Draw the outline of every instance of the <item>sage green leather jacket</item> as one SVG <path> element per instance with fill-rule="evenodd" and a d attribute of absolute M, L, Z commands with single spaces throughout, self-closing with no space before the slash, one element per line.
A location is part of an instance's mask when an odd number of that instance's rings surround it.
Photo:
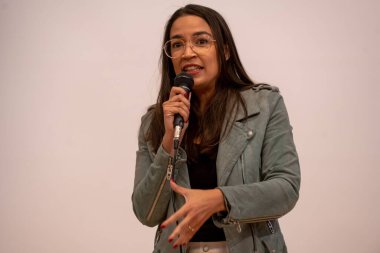
<path fill-rule="evenodd" d="M 277 219 L 291 210 L 298 200 L 300 184 L 300 172 L 298 158 L 292 135 L 292 130 L 284 102 L 276 87 L 265 85 L 260 86 L 241 92 L 247 107 L 247 117 L 242 109 L 237 112 L 237 116 L 233 123 L 226 120 L 226 124 L 232 124 L 229 133 L 221 139 L 216 162 L 218 186 L 224 195 L 228 212 L 218 213 L 213 216 L 214 223 L 219 227 L 223 227 L 230 253 L 260 252 L 288 252 Z M 169 154 L 160 147 L 155 154 L 152 147 L 145 137 L 152 115 L 152 111 L 148 111 L 143 117 L 139 133 L 134 186 L 132 198 L 134 214 L 144 224 L 152 227 L 160 224 L 173 213 L 173 207 L 169 182 L 170 172 L 168 168 Z M 179 253 L 178 247 L 175 251 L 166 240 L 174 228 L 173 225 L 161 230 L 158 225 L 153 252 Z M 185 151 L 180 149 L 174 173 L 175 181 L 181 186 L 190 188 Z M 184 199 L 177 194 L 175 204 L 177 211 L 184 203 Z"/>

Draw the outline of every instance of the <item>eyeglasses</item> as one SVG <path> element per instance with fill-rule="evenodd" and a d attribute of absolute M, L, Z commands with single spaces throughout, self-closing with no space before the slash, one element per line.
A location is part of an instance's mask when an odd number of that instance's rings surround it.
<path fill-rule="evenodd" d="M 210 35 L 206 34 L 203 34 L 199 35 L 195 35 L 188 41 L 191 49 L 197 54 L 203 54 L 207 53 L 213 42 L 215 42 L 215 41 Z M 186 47 L 187 42 L 183 39 L 179 38 L 175 38 L 170 40 L 165 43 L 163 49 L 165 53 L 168 57 L 173 59 L 181 57 L 184 54 Z"/>

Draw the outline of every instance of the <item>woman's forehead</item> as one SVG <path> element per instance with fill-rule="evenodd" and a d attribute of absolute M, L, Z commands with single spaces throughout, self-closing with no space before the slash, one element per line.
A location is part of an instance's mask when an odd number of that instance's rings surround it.
<path fill-rule="evenodd" d="M 171 38 L 176 37 L 187 37 L 199 34 L 206 33 L 210 35 L 212 35 L 211 29 L 210 27 L 204 19 L 197 16 L 191 15 L 186 15 L 188 16 L 183 16 L 178 18 L 174 21 L 170 31 L 170 36 Z"/>

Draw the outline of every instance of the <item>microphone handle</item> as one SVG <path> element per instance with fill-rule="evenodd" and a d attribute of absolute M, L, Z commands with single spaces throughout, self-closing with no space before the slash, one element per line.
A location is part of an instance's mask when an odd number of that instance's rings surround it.
<path fill-rule="evenodd" d="M 179 145 L 179 141 L 183 127 L 184 127 L 184 122 L 183 118 L 180 114 L 176 114 L 174 118 L 173 124 L 174 126 L 174 138 L 173 136 L 174 148 L 175 150 L 178 149 Z M 180 87 L 186 91 L 186 97 L 188 98 L 189 95 L 191 91 L 189 87 L 185 85 L 181 85 L 183 86 L 178 86 Z"/>

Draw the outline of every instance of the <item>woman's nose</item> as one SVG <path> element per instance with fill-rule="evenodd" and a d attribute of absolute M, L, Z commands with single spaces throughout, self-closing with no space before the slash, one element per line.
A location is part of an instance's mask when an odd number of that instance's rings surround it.
<path fill-rule="evenodd" d="M 187 42 L 185 45 L 184 51 L 183 54 L 182 58 L 183 57 L 192 57 L 196 55 L 193 49 L 193 47 L 191 43 L 192 42 Z"/>

